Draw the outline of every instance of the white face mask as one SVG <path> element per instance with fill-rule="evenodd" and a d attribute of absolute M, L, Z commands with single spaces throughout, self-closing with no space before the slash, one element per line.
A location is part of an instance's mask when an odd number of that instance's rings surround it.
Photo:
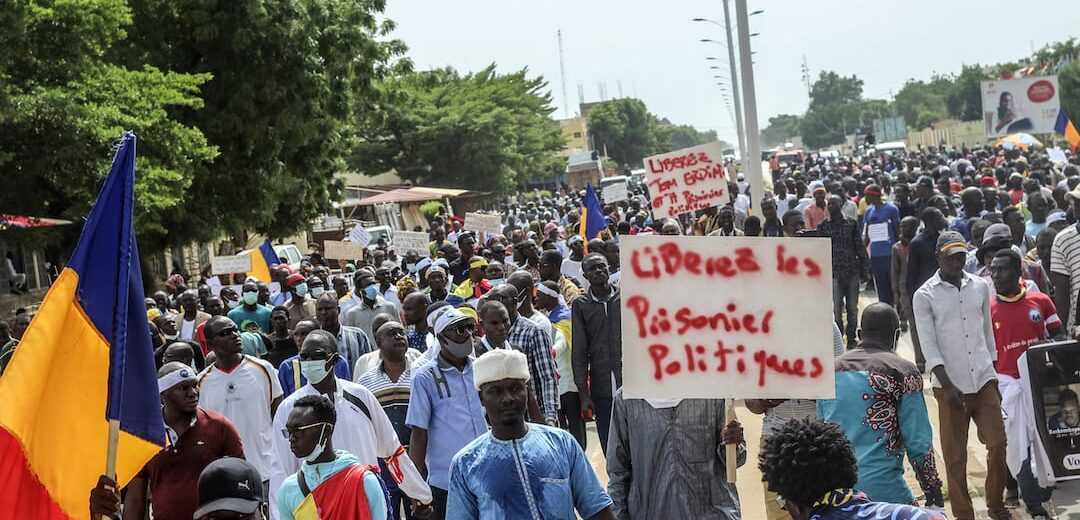
<path fill-rule="evenodd" d="M 318 298 L 323 294 L 325 293 L 325 289 L 322 287 L 316 287 L 311 289 L 311 293 L 312 297 L 317 299 Z"/>
<path fill-rule="evenodd" d="M 240 304 L 239 300 L 225 300 L 225 302 L 228 308 L 232 309 L 238 307 Z"/>
<path fill-rule="evenodd" d="M 330 423 L 323 423 L 320 429 L 320 434 L 319 441 L 313 448 L 312 452 L 300 458 L 305 462 L 311 463 L 320 456 L 325 450 L 328 439 L 326 435 L 326 428 Z"/>

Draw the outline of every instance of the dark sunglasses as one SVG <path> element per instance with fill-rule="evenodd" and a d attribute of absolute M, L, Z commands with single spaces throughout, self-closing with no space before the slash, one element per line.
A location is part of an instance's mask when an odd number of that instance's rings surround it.
<path fill-rule="evenodd" d="M 222 337 L 229 336 L 234 334 L 238 334 L 239 330 L 235 326 L 231 326 L 226 328 L 219 331 L 218 332 L 215 337 Z"/>
<path fill-rule="evenodd" d="M 307 361 L 328 360 L 334 354 L 319 350 L 313 351 L 301 351 L 298 356 L 300 360 Z"/>

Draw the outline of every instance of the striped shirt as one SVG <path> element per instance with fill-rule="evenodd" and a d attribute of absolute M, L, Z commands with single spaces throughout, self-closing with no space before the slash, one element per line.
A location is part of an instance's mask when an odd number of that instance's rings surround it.
<path fill-rule="evenodd" d="M 1069 226 L 1061 231 L 1055 238 L 1051 250 L 1050 272 L 1069 276 L 1070 286 L 1070 302 L 1075 302 L 1080 288 L 1080 233 L 1078 233 L 1077 226 Z M 1075 320 L 1076 308 L 1066 317 L 1069 329 L 1076 325 Z"/>
<path fill-rule="evenodd" d="M 357 383 L 371 391 L 390 420 L 402 446 L 408 447 L 411 433 L 411 429 L 405 422 L 411 393 L 412 371 L 412 363 L 401 374 L 396 382 L 392 381 L 384 370 L 381 362 L 376 366 L 358 377 Z"/>
<path fill-rule="evenodd" d="M 526 354 L 530 373 L 539 407 L 545 418 L 555 420 L 557 416 L 559 398 L 557 380 L 557 371 L 555 363 L 551 336 L 532 321 L 519 316 L 509 330 L 506 342 L 514 349 Z M 478 357 L 492 349 L 484 340 L 475 346 L 475 352 Z"/>

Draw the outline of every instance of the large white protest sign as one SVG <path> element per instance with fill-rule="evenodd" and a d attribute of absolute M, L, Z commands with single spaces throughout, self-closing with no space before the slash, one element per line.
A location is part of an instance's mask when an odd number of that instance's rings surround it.
<path fill-rule="evenodd" d="M 464 229 L 469 230 L 486 233 L 490 235 L 497 235 L 502 234 L 502 220 L 500 215 L 496 214 L 466 213 Z"/>
<path fill-rule="evenodd" d="M 681 214 L 729 203 L 728 180 L 722 159 L 722 147 L 718 141 L 645 158 L 644 162 L 654 218 L 667 217 L 675 217 Z"/>
<path fill-rule="evenodd" d="M 211 274 L 216 275 L 221 274 L 244 273 L 251 271 L 251 259 L 250 255 L 232 255 L 228 256 L 217 256 L 211 257 Z"/>
<path fill-rule="evenodd" d="M 411 251 L 415 252 L 422 257 L 430 257 L 428 234 L 424 232 L 417 232 L 398 230 L 393 231 L 393 245 L 395 252 L 399 255 L 404 255 Z"/>
<path fill-rule="evenodd" d="M 831 242 L 823 238 L 727 238 L 686 236 L 621 236 L 621 318 L 624 395 L 629 398 L 834 398 L 832 311 L 831 302 Z"/>
<path fill-rule="evenodd" d="M 1016 79 L 981 81 L 982 108 L 985 131 L 988 137 L 1001 137 L 1015 133 L 1053 133 L 1060 108 L 1059 88 L 1057 76 L 1035 76 Z"/>
<path fill-rule="evenodd" d="M 369 232 L 361 224 L 357 224 L 349 233 L 347 238 L 352 242 L 361 246 L 365 247 L 370 243 L 371 237 Z"/>
<path fill-rule="evenodd" d="M 624 182 L 616 182 L 604 186 L 602 192 L 602 196 L 604 203 L 609 204 L 626 200 L 628 199 L 628 193 L 627 184 Z"/>
<path fill-rule="evenodd" d="M 357 243 L 346 241 L 328 241 L 324 241 L 324 257 L 328 259 L 343 260 L 355 260 L 363 257 L 363 246 Z"/>

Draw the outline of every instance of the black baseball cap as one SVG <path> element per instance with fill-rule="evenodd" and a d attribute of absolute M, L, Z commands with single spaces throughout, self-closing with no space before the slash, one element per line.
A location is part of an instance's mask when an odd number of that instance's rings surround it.
<path fill-rule="evenodd" d="M 193 515 L 197 519 L 213 512 L 226 511 L 248 514 L 254 513 L 262 503 L 266 502 L 262 480 L 257 470 L 245 460 L 232 457 L 226 457 L 214 461 L 205 467 L 201 473 L 198 482 L 198 508 Z"/>

